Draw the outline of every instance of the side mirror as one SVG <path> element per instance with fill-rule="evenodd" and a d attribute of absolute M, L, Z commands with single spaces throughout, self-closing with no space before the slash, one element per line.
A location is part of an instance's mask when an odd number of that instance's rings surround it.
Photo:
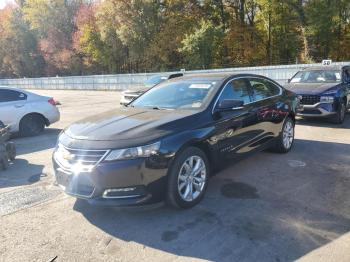
<path fill-rule="evenodd" d="M 244 103 L 244 101 L 240 100 L 225 99 L 225 100 L 220 101 L 216 109 L 220 112 L 224 111 L 228 111 L 237 110 L 243 109 Z"/>

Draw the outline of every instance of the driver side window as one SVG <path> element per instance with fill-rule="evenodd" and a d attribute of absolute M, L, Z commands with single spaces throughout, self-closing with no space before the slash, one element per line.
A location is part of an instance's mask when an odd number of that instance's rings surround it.
<path fill-rule="evenodd" d="M 245 104 L 252 102 L 252 99 L 250 90 L 249 85 L 246 79 L 235 79 L 237 80 L 233 80 L 226 85 L 219 99 L 219 103 L 224 100 L 237 100 L 244 101 L 244 105 Z"/>

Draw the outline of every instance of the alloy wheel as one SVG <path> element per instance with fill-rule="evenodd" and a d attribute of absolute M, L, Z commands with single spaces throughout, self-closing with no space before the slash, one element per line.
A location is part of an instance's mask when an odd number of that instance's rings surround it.
<path fill-rule="evenodd" d="M 292 146 L 294 138 L 294 126 L 292 122 L 291 121 L 287 121 L 284 127 L 283 134 L 283 144 L 285 148 L 285 149 L 289 149 Z"/>
<path fill-rule="evenodd" d="M 191 156 L 185 160 L 180 169 L 178 177 L 178 191 L 181 197 L 185 201 L 190 202 L 198 198 L 201 194 L 205 186 L 207 173 L 206 166 L 204 161 L 201 157 L 197 156 Z"/>

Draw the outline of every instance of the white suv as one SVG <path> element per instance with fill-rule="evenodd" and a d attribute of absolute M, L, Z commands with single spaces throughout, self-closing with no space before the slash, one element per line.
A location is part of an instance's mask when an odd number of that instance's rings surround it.
<path fill-rule="evenodd" d="M 21 89 L 6 87 L 0 87 L 0 119 L 5 125 L 9 125 L 11 133 L 18 132 L 23 136 L 32 136 L 40 134 L 44 129 L 45 127 L 60 120 L 60 115 L 59 111 L 53 98 L 38 95 Z"/>

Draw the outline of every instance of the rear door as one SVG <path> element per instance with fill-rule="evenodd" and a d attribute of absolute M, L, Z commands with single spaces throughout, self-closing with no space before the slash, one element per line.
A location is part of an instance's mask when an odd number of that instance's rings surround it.
<path fill-rule="evenodd" d="M 286 115 L 286 105 L 281 98 L 282 92 L 282 88 L 268 79 L 257 77 L 250 77 L 249 81 L 252 91 L 253 102 L 252 103 L 254 114 L 256 117 L 256 128 L 261 131 L 255 142 L 254 142 L 256 146 L 260 146 L 268 142 L 273 138 L 279 135 L 282 127 L 283 121 Z"/>
<path fill-rule="evenodd" d="M 10 125 L 12 131 L 16 131 L 18 125 L 19 119 L 23 114 L 24 113 L 27 96 L 25 93 L 19 91 L 8 89 L 0 89 L 0 120 L 6 125 Z"/>

